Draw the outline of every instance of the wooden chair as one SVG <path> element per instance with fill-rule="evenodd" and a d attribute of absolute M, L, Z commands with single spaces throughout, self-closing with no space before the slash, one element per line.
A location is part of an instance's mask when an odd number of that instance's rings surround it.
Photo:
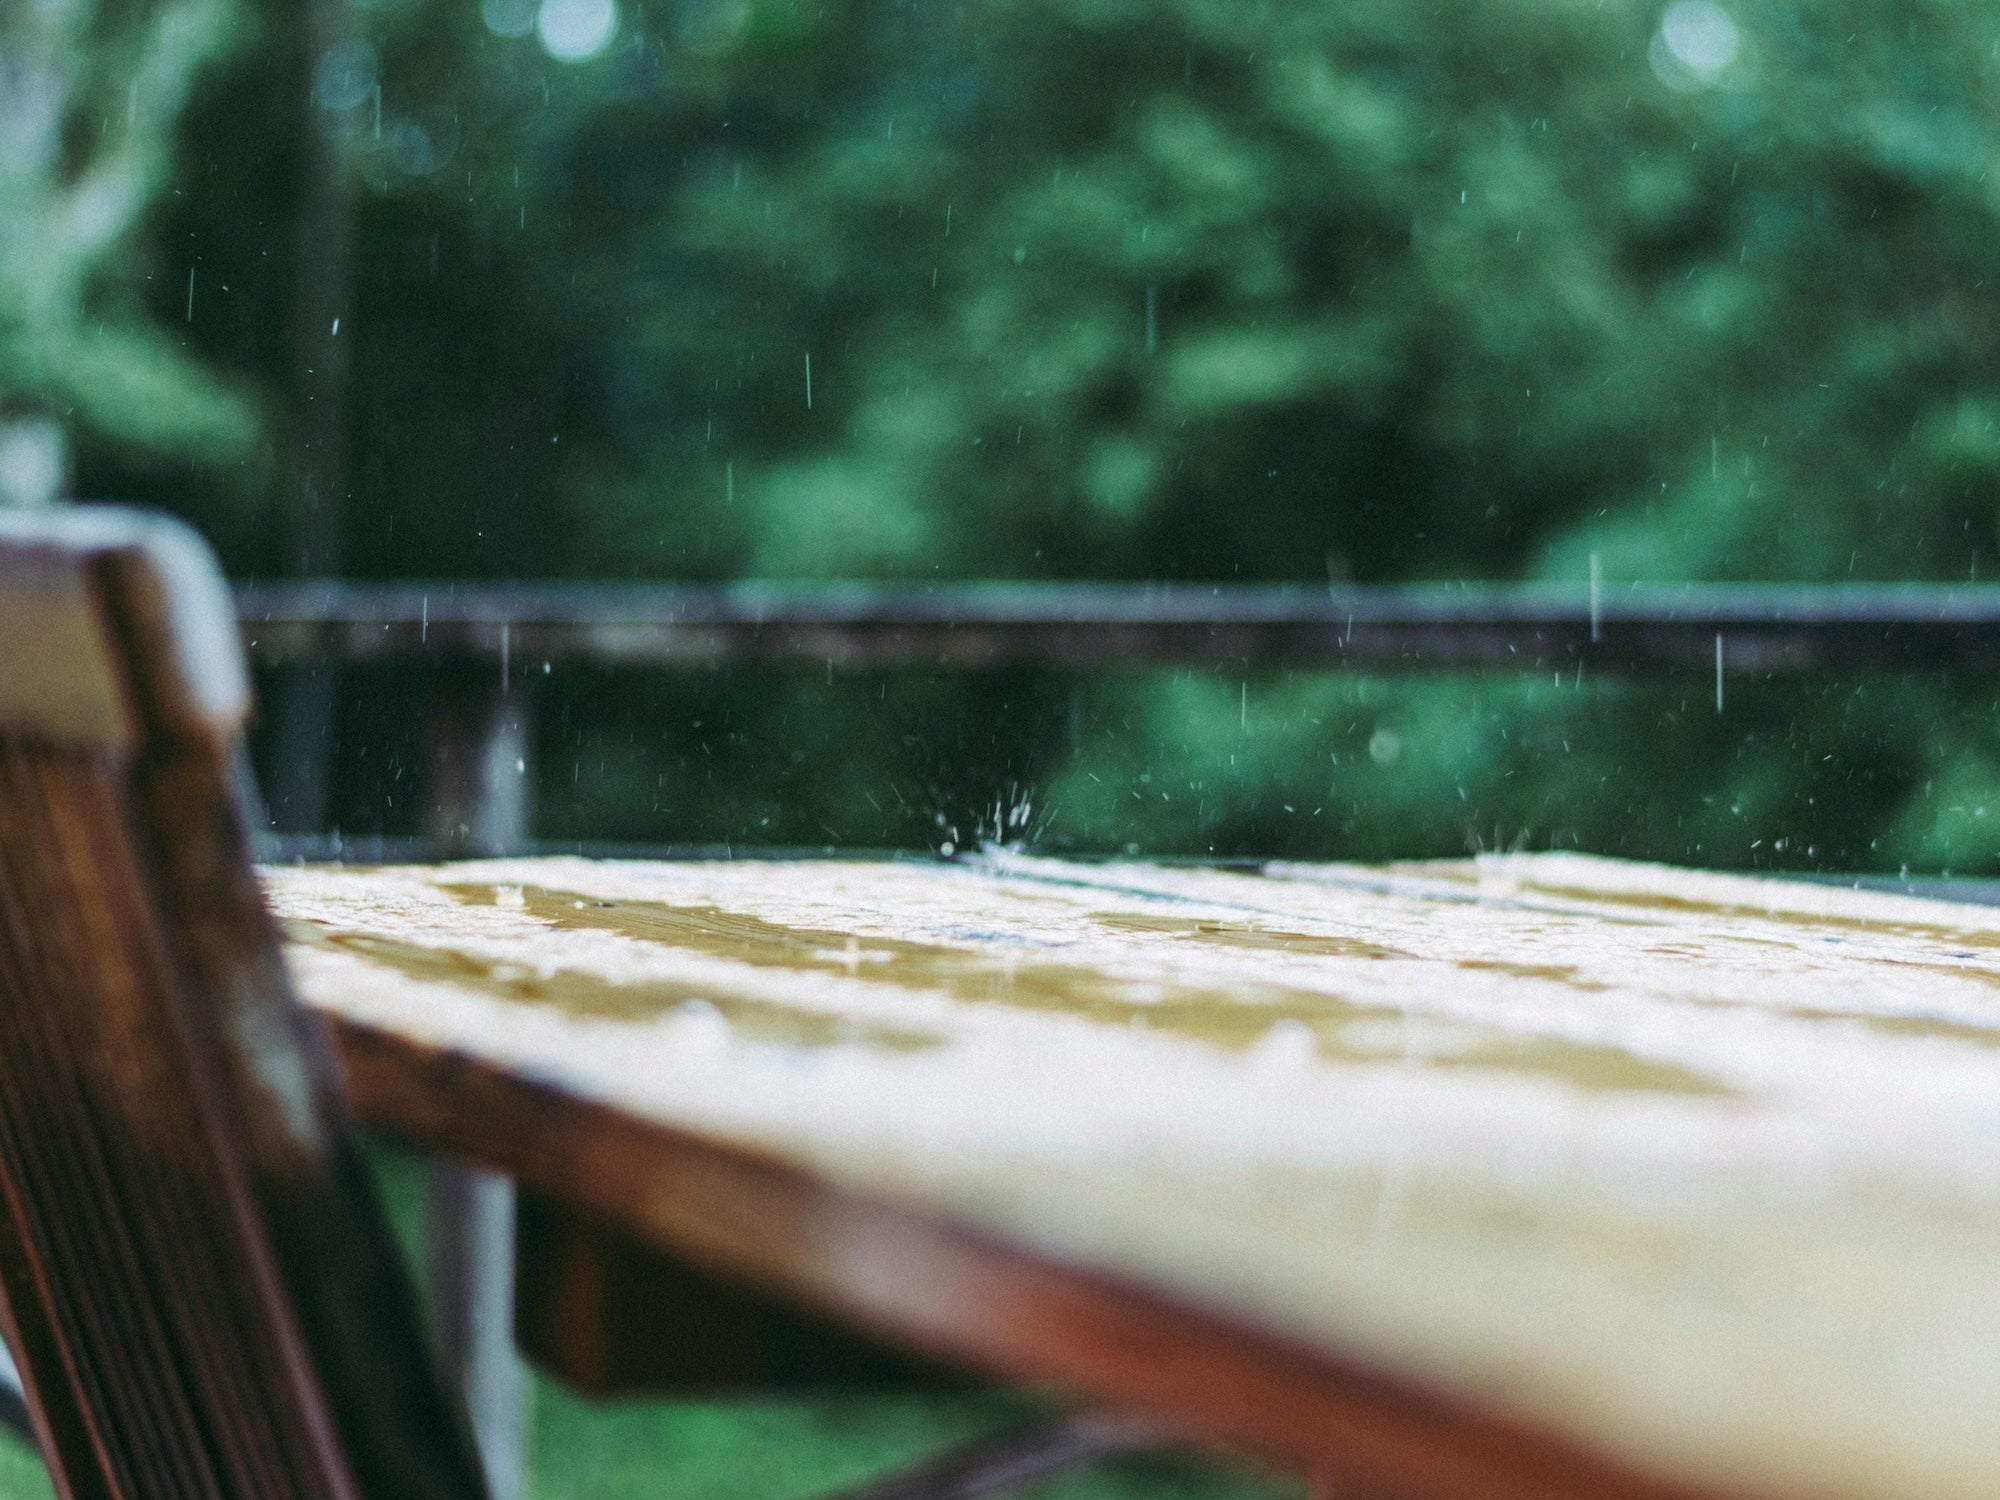
<path fill-rule="evenodd" d="M 71 1500 L 473 1500 L 486 1490 L 466 1420 L 425 1345 L 417 1304 L 357 1151 L 325 1040 L 293 998 L 250 867 L 237 771 L 248 692 L 228 597 L 205 548 L 185 527 L 123 511 L 0 514 L 0 1307 L 56 1488 Z"/>

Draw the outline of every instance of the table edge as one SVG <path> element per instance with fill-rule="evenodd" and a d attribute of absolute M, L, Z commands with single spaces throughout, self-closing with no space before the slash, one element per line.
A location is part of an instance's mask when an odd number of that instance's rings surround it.
<path fill-rule="evenodd" d="M 795 1299 L 886 1340 L 1005 1379 L 1053 1384 L 1196 1438 L 1224 1441 L 1290 1467 L 1381 1485 L 1410 1500 L 1478 1495 L 1484 1500 L 1722 1500 L 1722 1492 L 1649 1474 L 1563 1435 L 1488 1412 L 1111 1272 L 1068 1264 L 945 1217 L 850 1190 L 788 1162 L 578 1097 L 460 1050 L 438 1047 L 337 1014 L 323 1014 L 344 1067 L 352 1102 L 364 1124 L 508 1173 L 527 1186 L 596 1213 L 706 1268 Z"/>

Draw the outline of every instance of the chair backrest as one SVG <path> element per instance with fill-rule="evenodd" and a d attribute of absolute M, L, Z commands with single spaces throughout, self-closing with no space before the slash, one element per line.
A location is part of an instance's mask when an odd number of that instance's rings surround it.
<path fill-rule="evenodd" d="M 474 1500 L 485 1492 L 466 1419 L 428 1351 L 415 1301 L 349 1127 L 328 1042 L 293 998 L 249 860 L 237 769 L 250 696 L 228 598 L 207 549 L 183 526 L 135 513 L 96 508 L 0 515 L 0 1307 L 50 1469 L 64 1496 L 133 1500 Z"/>

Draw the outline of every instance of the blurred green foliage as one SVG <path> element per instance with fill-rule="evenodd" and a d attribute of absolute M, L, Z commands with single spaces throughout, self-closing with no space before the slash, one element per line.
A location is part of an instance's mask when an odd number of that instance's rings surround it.
<path fill-rule="evenodd" d="M 2000 236 L 2000 14 L 1966 0 L 1445 0 L 1313 0 L 315 0 L 339 13 L 345 47 L 280 66 L 304 33 L 275 4 L 191 107 L 155 239 L 242 293 L 185 326 L 211 368 L 283 398 L 288 218 L 298 198 L 298 77 L 311 76 L 354 197 L 345 557 L 359 574 L 782 577 L 1582 578 L 1594 553 L 1606 578 L 1967 579 L 2000 547 Z M 2000 862 L 2000 726 L 1980 685 L 1916 679 L 1733 685 L 1720 715 L 1708 684 L 1265 676 L 1249 671 L 1094 678 L 570 680 L 551 684 L 541 748 L 547 833 L 578 838 L 904 845 L 972 836 L 998 804 L 1034 803 L 1033 835 L 1054 848 L 1379 856 L 1551 841 L 1712 863 L 1983 869 Z M 276 566 L 284 498 L 260 511 L 102 459 L 104 483 L 195 513 L 245 571 Z M 351 829 L 412 827 L 392 774 L 359 763 L 400 711 L 389 691 L 348 708 L 341 820 Z M 159 326 L 183 322 L 179 281 L 150 283 Z"/>
<path fill-rule="evenodd" d="M 551 464 L 550 493 L 577 521 L 567 567 L 767 575 L 1211 573 L 1372 577 L 1536 572 L 1575 577 L 1598 549 L 1610 576 L 1964 576 L 1973 552 L 1992 549 L 1999 456 L 1988 274 L 2000 112 L 1999 21 L 1965 3 L 1738 6 L 1737 58 L 1706 87 L 1672 87 L 1650 62 L 1658 5 L 1462 0 L 1445 7 L 1015 0 L 972 6 L 832 4 L 778 23 L 744 0 L 634 13 L 607 55 L 580 68 L 553 64 L 529 41 L 466 37 L 475 66 L 454 85 L 460 116 L 529 112 L 513 131 L 464 132 L 463 169 L 428 179 L 469 238 L 517 278 L 507 308 L 537 331 L 564 389 L 536 415 L 586 454 Z"/>
<path fill-rule="evenodd" d="M 150 209 L 168 187 L 175 127 L 199 71 L 246 31 L 247 15 L 234 0 L 155 0 L 151 3 L 99 3 L 95 0 L 26 0 L 0 7 L 0 427 L 26 420 L 61 423 L 141 457 L 177 456 L 218 464 L 244 461 L 259 437 L 254 403 L 206 363 L 187 357 L 169 324 L 145 314 L 147 282 L 184 283 L 190 319 L 198 287 L 141 235 Z M 0 504 L 8 487 L 0 474 Z"/>

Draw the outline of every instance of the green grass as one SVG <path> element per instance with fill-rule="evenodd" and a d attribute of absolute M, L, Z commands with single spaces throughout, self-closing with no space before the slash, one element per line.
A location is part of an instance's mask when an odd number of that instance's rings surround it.
<path fill-rule="evenodd" d="M 999 1397 L 966 1396 L 765 1402 L 590 1405 L 542 1381 L 537 1385 L 532 1460 L 532 1500 L 638 1500 L 655 1495 L 680 1500 L 800 1500 L 864 1479 L 954 1440 L 1019 1419 L 1021 1404 Z M 1017 1494 L 1025 1500 L 1269 1500 L 1298 1493 L 1295 1487 L 1199 1458 L 1163 1454 L 1107 1462 Z M 13 1438 L 0 1438 L 0 1496 L 8 1500 L 44 1500 L 54 1494 L 33 1451 Z"/>
<path fill-rule="evenodd" d="M 51 1500 L 53 1490 L 43 1470 L 38 1456 L 31 1447 L 10 1435 L 0 1435 L 0 1495 L 9 1500 Z"/>
<path fill-rule="evenodd" d="M 537 1392 L 533 1494 L 536 1500 L 608 1500 L 657 1495 L 682 1500 L 797 1500 L 860 1481 L 951 1441 L 1019 1419 L 1020 1403 L 996 1397 L 938 1397 L 593 1407 L 544 1384 Z M 1019 1494 L 1047 1500 L 1261 1500 L 1297 1493 L 1269 1480 L 1197 1458 L 1161 1455 L 1103 1463 Z"/>

